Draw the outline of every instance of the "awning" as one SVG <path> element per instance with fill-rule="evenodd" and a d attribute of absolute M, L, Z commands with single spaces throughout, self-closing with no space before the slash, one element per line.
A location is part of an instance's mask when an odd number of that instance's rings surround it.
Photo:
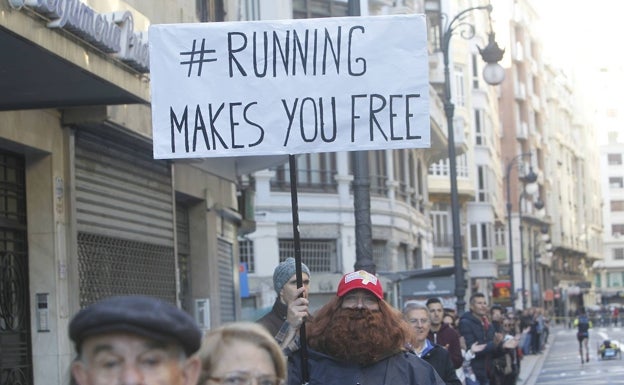
<path fill-rule="evenodd" d="M 93 105 L 108 105 L 148 103 L 149 97 L 149 85 L 145 77 L 122 63 L 70 35 L 67 31 L 46 27 L 46 22 L 28 12 L 10 8 L 5 1 L 0 1 L 0 111 L 26 109 L 60 108 Z"/>

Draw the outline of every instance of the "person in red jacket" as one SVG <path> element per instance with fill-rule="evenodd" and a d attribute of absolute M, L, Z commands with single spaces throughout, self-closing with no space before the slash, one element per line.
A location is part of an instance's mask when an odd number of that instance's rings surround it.
<path fill-rule="evenodd" d="M 445 347 L 448 351 L 454 368 L 457 369 L 462 366 L 463 360 L 460 343 L 460 336 L 458 332 L 448 325 L 442 322 L 444 311 L 442 304 L 439 298 L 429 298 L 426 303 L 426 305 L 430 313 L 430 317 L 431 321 L 430 330 L 428 334 L 428 338 L 433 344 L 437 344 Z"/>

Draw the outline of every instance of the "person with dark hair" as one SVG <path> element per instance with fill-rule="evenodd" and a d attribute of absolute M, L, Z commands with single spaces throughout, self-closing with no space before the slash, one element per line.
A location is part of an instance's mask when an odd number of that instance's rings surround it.
<path fill-rule="evenodd" d="M 411 325 L 414 329 L 415 333 L 414 339 L 411 343 L 411 347 L 415 354 L 430 364 L 436 371 L 447 385 L 461 385 L 461 382 L 457 376 L 448 351 L 443 347 L 437 344 L 434 344 L 427 339 L 431 326 L 429 310 L 426 306 L 414 303 L 408 303 L 403 309 L 403 314 L 405 318 Z"/>
<path fill-rule="evenodd" d="M 75 346 L 77 357 L 71 365 L 72 380 L 79 385 L 154 384 L 183 385 L 196 385 L 200 373 L 201 365 L 200 360 L 193 354 L 199 349 L 201 342 L 201 331 L 191 316 L 171 304 L 156 298 L 132 295 L 106 298 L 83 309 L 74 316 L 69 325 L 69 336 Z"/>
<path fill-rule="evenodd" d="M 443 381 L 431 366 L 417 356 L 406 347 L 406 343 L 413 339 L 413 329 L 403 318 L 401 312 L 389 305 L 383 298 L 383 288 L 377 276 L 361 270 L 344 275 L 339 282 L 336 295 L 313 316 L 306 324 L 308 355 L 306 362 L 310 385 L 379 384 L 423 385 L 444 385 Z M 297 385 L 304 383 L 302 376 L 302 349 L 288 357 L 288 384 Z"/>
<path fill-rule="evenodd" d="M 518 347 L 511 349 L 503 348 L 503 354 L 493 359 L 492 365 L 493 367 L 492 376 L 493 384 L 498 385 L 515 385 L 518 377 L 520 365 L 518 354 Z M 509 339 L 516 338 L 514 330 L 515 327 L 514 320 L 509 317 L 503 317 L 501 320 L 501 331 L 503 335 L 503 340 L 505 341 Z"/>
<path fill-rule="evenodd" d="M 444 309 L 439 298 L 432 297 L 426 301 L 426 306 L 429 311 L 431 323 L 428 338 L 433 344 L 437 344 L 444 347 L 448 350 L 454 368 L 457 369 L 461 367 L 463 362 L 462 352 L 461 354 L 460 336 L 458 332 L 452 327 L 443 322 L 444 313 Z"/>
<path fill-rule="evenodd" d="M 503 308 L 499 305 L 493 305 L 490 309 L 491 324 L 493 327 L 496 333 L 502 333 L 502 322 L 504 315 Z"/>
<path fill-rule="evenodd" d="M 495 356 L 502 355 L 503 348 L 514 349 L 517 345 L 516 339 L 512 338 L 503 342 L 503 337 L 500 333 L 496 333 L 487 316 L 488 312 L 488 305 L 484 294 L 477 292 L 472 295 L 470 299 L 470 310 L 462 315 L 460 321 L 460 334 L 465 338 L 466 346 L 472 346 L 475 342 L 487 344 L 482 351 L 476 353 L 475 357 L 471 361 L 471 367 L 480 385 L 489 385 L 490 383 L 488 375 L 493 369 L 489 364 Z"/>
<path fill-rule="evenodd" d="M 579 351 L 581 359 L 581 363 L 589 362 L 590 359 L 588 345 L 589 334 L 589 330 L 592 326 L 592 323 L 587 316 L 584 308 L 582 306 L 579 310 L 579 315 L 574 321 L 574 326 L 577 327 L 577 338 L 579 345 Z M 584 354 L 583 347 L 585 350 L 585 360 L 584 358 Z"/>
<path fill-rule="evenodd" d="M 302 287 L 297 288 L 295 258 L 289 257 L 278 265 L 274 270 L 273 279 L 273 286 L 277 296 L 274 305 L 270 311 L 256 322 L 264 326 L 280 345 L 286 355 L 298 348 L 298 331 L 305 318 L 309 315 L 308 310 L 309 303 L 308 298 L 308 292 L 310 281 L 310 270 L 303 262 L 301 266 L 302 274 Z"/>

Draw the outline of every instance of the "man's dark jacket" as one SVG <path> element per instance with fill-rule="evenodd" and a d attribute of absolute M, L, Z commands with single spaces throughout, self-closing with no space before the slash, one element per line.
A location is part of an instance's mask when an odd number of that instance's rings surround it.
<path fill-rule="evenodd" d="M 431 365 L 442 379 L 446 385 L 461 385 L 461 381 L 457 377 L 455 369 L 450 358 L 449 352 L 443 346 L 432 344 L 421 353 L 421 358 Z"/>
<path fill-rule="evenodd" d="M 438 385 L 444 385 L 444 382 L 436 372 L 432 366 L 411 352 L 400 352 L 369 365 L 362 365 L 338 361 L 329 356 L 313 350 L 308 350 L 309 385 Z M 301 349 L 288 357 L 288 385 L 299 385 L 303 384 L 301 376 Z"/>
<path fill-rule="evenodd" d="M 258 323 L 264 326 L 269 332 L 272 336 L 276 336 L 278 332 L 286 320 L 287 314 L 287 306 L 281 302 L 279 298 L 277 298 L 270 312 L 265 315 L 256 321 Z"/>
<path fill-rule="evenodd" d="M 464 337 L 468 350 L 476 341 L 480 344 L 486 343 L 486 347 L 480 352 L 476 353 L 475 357 L 471 361 L 471 366 L 478 380 L 479 379 L 487 379 L 489 367 L 493 355 L 498 354 L 502 352 L 499 346 L 493 342 L 495 329 L 490 325 L 486 332 L 484 324 L 470 311 L 463 314 L 460 319 L 459 330 L 460 334 Z"/>
<path fill-rule="evenodd" d="M 454 368 L 457 369 L 462 366 L 463 360 L 460 343 L 460 336 L 458 332 L 445 323 L 442 323 L 440 329 L 436 332 L 430 329 L 428 336 L 429 341 L 434 344 L 440 345 L 448 350 Z"/>

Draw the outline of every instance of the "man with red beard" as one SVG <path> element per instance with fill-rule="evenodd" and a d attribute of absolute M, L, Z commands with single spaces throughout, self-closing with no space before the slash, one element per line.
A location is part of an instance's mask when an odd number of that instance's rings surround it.
<path fill-rule="evenodd" d="M 356 271 L 343 276 L 338 286 L 337 295 L 318 311 L 306 325 L 307 340 L 309 347 L 307 364 L 310 385 L 369 385 L 445 385 L 432 367 L 406 348 L 406 342 L 413 340 L 413 331 L 400 312 L 384 301 L 381 283 L 376 276 L 364 271 Z M 303 385 L 300 350 L 289 357 L 288 385 Z"/>

